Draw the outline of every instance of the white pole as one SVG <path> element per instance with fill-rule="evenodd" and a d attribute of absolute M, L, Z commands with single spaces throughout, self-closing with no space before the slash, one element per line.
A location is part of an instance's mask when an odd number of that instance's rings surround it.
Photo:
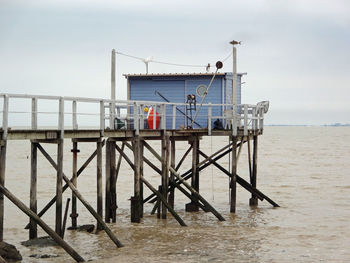
<path fill-rule="evenodd" d="M 237 51 L 235 46 L 233 44 L 233 77 L 232 94 L 232 104 L 235 105 L 237 104 Z"/>
<path fill-rule="evenodd" d="M 116 128 L 114 127 L 115 111 L 115 103 L 114 101 L 116 100 L 116 54 L 115 49 L 112 49 L 111 66 L 111 100 L 113 100 L 112 104 L 111 102 L 110 105 L 110 128 L 112 129 Z"/>

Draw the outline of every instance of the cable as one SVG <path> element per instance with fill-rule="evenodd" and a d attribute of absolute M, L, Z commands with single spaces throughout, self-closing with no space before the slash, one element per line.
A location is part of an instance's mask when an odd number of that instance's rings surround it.
<path fill-rule="evenodd" d="M 162 61 L 154 60 L 150 60 L 149 62 L 160 64 L 175 66 L 186 67 L 203 67 L 207 68 L 209 66 L 210 68 L 210 63 L 206 65 L 192 64 L 186 64 L 174 63 Z M 132 58 L 139 60 L 143 62 L 146 62 L 146 59 L 141 57 L 136 56 L 127 54 L 117 51 L 116 50 L 116 54 Z M 233 52 L 232 50 L 229 55 L 225 57 L 222 61 L 223 62 L 225 61 L 232 56 Z M 213 64 L 215 64 L 214 62 Z"/>

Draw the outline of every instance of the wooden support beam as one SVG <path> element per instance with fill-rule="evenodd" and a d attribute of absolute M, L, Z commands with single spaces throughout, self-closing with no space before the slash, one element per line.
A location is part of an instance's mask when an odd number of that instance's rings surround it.
<path fill-rule="evenodd" d="M 232 149 L 230 147 L 229 149 L 222 153 L 216 157 L 212 159 L 211 158 L 211 157 L 206 156 L 206 163 L 203 162 L 203 161 L 198 164 L 199 165 L 198 170 L 200 171 L 204 169 L 210 165 L 214 162 L 220 159 L 226 155 L 231 152 Z M 187 180 L 192 177 L 192 168 L 180 175 L 185 179 L 183 180 Z M 147 202 L 156 195 L 152 194 L 143 200 L 145 201 L 143 202 Z M 179 182 L 179 180 L 177 177 L 174 181 Z M 217 154 L 218 152 L 211 155 L 212 156 L 213 156 Z M 155 200 L 153 199 L 149 202 L 154 202 Z M 224 147 L 223 150 L 224 148 L 226 149 L 228 147 Z M 240 145 L 240 143 L 237 144 Z M 220 152 L 222 150 L 221 148 Z"/>
<path fill-rule="evenodd" d="M 253 162 L 252 173 L 250 178 L 250 182 L 252 186 L 252 187 L 256 189 L 257 183 L 257 168 L 258 150 L 258 136 L 253 136 Z M 258 199 L 256 195 L 252 194 L 252 195 L 249 201 L 250 206 L 257 206 L 258 204 Z"/>
<path fill-rule="evenodd" d="M 110 210 L 110 215 L 113 223 L 117 222 L 116 221 L 117 200 L 116 189 L 116 146 L 115 148 L 116 143 L 115 141 L 111 141 L 110 144 L 110 189 L 111 193 L 110 195 L 111 199 Z"/>
<path fill-rule="evenodd" d="M 94 151 L 84 163 L 78 171 L 77 174 L 77 178 L 82 173 L 92 160 L 93 160 L 97 153 L 97 149 L 96 151 Z M 55 195 L 49 202 L 38 214 L 39 217 L 43 216 L 48 210 L 56 201 L 57 196 Z M 62 190 L 63 193 L 68 187 L 68 184 L 65 184 Z M 104 146 L 105 142 L 105 140 L 102 141 L 102 146 Z M 29 224 L 24 228 L 27 229 L 29 228 Z M 72 184 L 73 182 L 73 177 L 71 180 Z"/>
<path fill-rule="evenodd" d="M 118 161 L 116 167 L 116 184 L 118 179 L 118 178 L 121 165 L 122 159 L 123 159 L 121 154 L 119 154 Z M 122 141 L 121 151 L 123 152 L 125 147 L 125 143 L 123 142 Z"/>
<path fill-rule="evenodd" d="M 142 181 L 140 184 L 140 198 L 139 202 L 140 212 L 140 217 L 143 218 L 144 208 L 143 198 L 144 196 L 144 187 Z M 144 163 L 143 159 L 144 149 L 143 140 L 140 140 L 140 176 L 144 176 Z"/>
<path fill-rule="evenodd" d="M 197 198 L 191 194 L 186 191 L 180 184 L 175 182 L 176 181 L 170 181 L 170 185 L 174 188 L 176 187 L 178 189 L 187 197 L 196 205 L 201 208 L 204 212 L 209 212 L 209 211 L 204 205 L 199 202 L 198 198 Z"/>
<path fill-rule="evenodd" d="M 200 194 L 187 183 L 181 175 L 177 172 L 175 170 L 173 167 L 169 167 L 170 171 L 178 178 L 180 182 L 184 184 L 187 189 L 191 191 L 191 193 L 195 195 L 195 197 L 201 201 L 208 209 L 211 212 L 221 221 L 225 221 L 225 220 L 220 213 L 217 212 L 214 207 L 211 206 Z M 146 142 L 143 143 L 145 143 L 145 147 L 160 161 L 161 161 L 161 158 L 153 148 Z"/>
<path fill-rule="evenodd" d="M 140 148 L 141 140 L 139 136 L 135 136 L 133 143 L 134 165 L 134 195 L 131 199 L 131 212 L 132 210 L 131 222 L 140 223 L 141 217 L 140 213 L 141 209 L 140 207 L 141 203 L 140 184 L 141 186 L 141 176 L 140 163 L 142 158 L 140 155 Z"/>
<path fill-rule="evenodd" d="M 231 169 L 232 175 L 230 181 L 230 211 L 231 213 L 235 213 L 236 209 L 236 194 L 237 172 L 237 140 L 238 140 L 237 136 L 233 136 L 232 138 L 231 136 L 232 144 L 231 165 Z"/>
<path fill-rule="evenodd" d="M 257 189 L 252 187 L 250 184 L 241 177 L 238 174 L 236 178 L 237 179 L 237 183 L 239 184 L 248 191 L 253 194 L 257 196 L 261 201 L 265 200 L 267 201 L 275 207 L 279 207 L 279 205 L 272 200 L 267 196 Z M 219 169 L 223 172 L 230 177 L 233 175 L 231 173 L 216 162 L 219 158 L 218 159 L 219 156 L 215 158 L 210 162 L 212 163 Z M 206 158 L 208 156 L 207 155 L 200 151 L 199 151 L 202 156 Z"/>
<path fill-rule="evenodd" d="M 55 230 L 58 235 L 62 237 L 62 196 L 63 190 L 62 192 L 63 172 L 63 143 L 64 145 L 63 139 L 59 139 L 57 143 L 57 172 L 56 193 L 57 198 L 56 203 L 56 213 Z M 39 143 L 38 146 L 40 146 Z"/>
<path fill-rule="evenodd" d="M 3 194 L 13 203 L 21 210 L 31 218 L 36 221 L 36 223 L 40 225 L 47 234 L 59 245 L 70 255 L 71 255 L 74 260 L 78 262 L 84 262 L 85 260 L 67 243 L 52 229 L 32 211 L 27 207 L 16 197 L 7 189 L 2 185 L 0 185 L 0 190 L 2 194 Z"/>
<path fill-rule="evenodd" d="M 63 174 L 63 179 L 81 202 L 93 216 L 98 222 L 102 227 L 110 238 L 117 246 L 117 247 L 121 247 L 123 246 L 113 233 L 108 227 L 103 220 L 97 213 L 93 208 L 83 197 L 80 193 L 74 186 L 70 180 Z M 38 145 L 38 148 L 40 151 L 51 164 L 52 166 L 57 168 L 58 166 L 57 165 L 47 152 L 43 149 L 41 145 Z"/>
<path fill-rule="evenodd" d="M 73 141 L 73 148 L 71 151 L 73 154 L 73 164 L 72 169 L 73 167 L 73 173 L 72 182 L 75 187 L 77 187 L 77 176 L 78 178 L 77 170 L 77 166 L 78 152 L 80 152 L 78 148 L 78 143 L 75 141 Z M 77 229 L 77 219 L 78 215 L 77 210 L 77 201 L 76 197 L 72 192 L 72 208 L 70 216 L 71 218 L 71 222 L 72 224 L 71 229 Z"/>
<path fill-rule="evenodd" d="M 165 134 L 167 133 L 163 131 L 162 136 L 162 141 L 161 145 L 162 149 L 162 156 L 161 160 L 162 166 L 162 192 L 163 196 L 167 201 L 168 197 L 168 193 L 169 177 L 169 164 L 170 166 L 169 159 L 169 148 L 170 144 L 169 137 Z M 167 215 L 167 209 L 166 205 L 162 202 L 161 211 L 161 215 L 162 219 L 166 219 Z"/>
<path fill-rule="evenodd" d="M 170 165 L 173 167 L 175 167 L 176 151 L 176 142 L 175 140 L 171 140 L 171 156 Z M 171 207 L 174 208 L 175 189 L 174 187 L 170 187 L 169 195 L 168 197 L 168 201 Z M 170 174 L 170 178 L 169 182 L 174 181 L 175 177 L 173 173 Z"/>
<path fill-rule="evenodd" d="M 62 232 L 62 240 L 64 237 L 66 226 L 66 224 L 68 213 L 70 201 L 72 199 L 68 198 L 67 198 L 65 210 L 63 221 Z"/>
<path fill-rule="evenodd" d="M 36 144 L 31 142 L 31 170 L 30 191 L 30 208 L 36 215 L 37 211 L 37 149 Z M 37 238 L 37 225 L 34 219 L 30 218 L 30 223 L 29 221 L 30 226 L 29 231 L 29 239 L 32 239 Z"/>
<path fill-rule="evenodd" d="M 207 209 L 199 202 L 197 198 L 193 197 L 190 193 L 186 192 L 186 190 L 180 186 L 180 184 L 175 182 L 175 180 L 169 180 L 170 187 L 168 188 L 171 189 L 178 188 L 181 192 L 185 194 L 188 198 L 194 202 L 201 208 L 206 212 L 208 212 L 208 209 Z M 147 158 L 143 156 L 143 159 L 145 163 L 149 164 L 151 168 L 152 168 L 160 175 L 162 175 L 162 171 L 160 170 L 150 162 Z M 157 196 L 155 202 L 156 201 L 157 201 L 154 207 L 152 210 L 151 214 L 155 214 L 154 213 L 158 207 L 159 203 L 157 200 L 159 200 L 159 198 Z M 155 196 L 155 194 L 152 194 L 152 196 Z M 168 201 L 169 205 L 171 204 Z"/>
<path fill-rule="evenodd" d="M 141 179 L 144 184 L 163 202 L 167 207 L 169 211 L 179 223 L 182 226 L 187 226 L 183 220 L 181 218 L 169 204 L 162 194 L 155 189 L 142 175 L 141 178 Z"/>
<path fill-rule="evenodd" d="M 192 168 L 191 187 L 194 189 L 198 192 L 199 192 L 199 172 L 197 168 L 199 168 L 197 166 L 199 162 L 199 157 L 198 153 L 199 145 L 199 141 L 198 137 L 193 137 L 192 140 Z M 187 204 L 186 205 L 186 210 L 187 212 L 191 212 L 198 211 L 199 209 L 198 205 L 195 204 L 197 203 L 191 202 Z M 192 197 L 196 195 L 192 193 Z"/>
<path fill-rule="evenodd" d="M 109 139 L 108 139 L 106 143 L 105 152 L 106 150 L 106 163 L 105 167 L 106 171 L 105 182 L 105 222 L 110 223 L 111 215 L 111 208 L 110 210 L 111 204 L 111 183 L 110 185 L 111 180 L 110 178 L 111 172 L 110 174 L 111 166 L 111 152 L 110 147 L 111 149 L 111 143 Z"/>
<path fill-rule="evenodd" d="M 97 213 L 102 219 L 103 217 L 103 198 L 102 179 L 102 141 L 100 140 L 96 143 L 97 149 L 97 169 L 96 173 L 97 179 Z M 102 227 L 97 221 L 97 230 L 101 230 L 103 228 Z"/>
<path fill-rule="evenodd" d="M 7 141 L 5 140 L 0 142 L 0 186 L 3 186 L 4 188 L 5 180 L 6 160 L 6 149 Z M 4 217 L 4 196 L 2 192 L 0 194 L 0 241 L 3 241 Z"/>
<path fill-rule="evenodd" d="M 175 169 L 177 172 L 178 170 L 181 166 L 183 162 L 191 151 L 193 146 L 192 147 L 192 143 L 185 153 L 177 165 Z M 171 167 L 175 167 L 175 163 L 174 166 L 172 165 L 173 166 Z"/>

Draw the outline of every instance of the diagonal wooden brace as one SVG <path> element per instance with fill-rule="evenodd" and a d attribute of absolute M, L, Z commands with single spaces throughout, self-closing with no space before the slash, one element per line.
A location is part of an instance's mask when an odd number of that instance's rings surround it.
<path fill-rule="evenodd" d="M 82 203 L 98 222 L 100 225 L 105 231 L 110 238 L 116 245 L 118 247 L 123 247 L 122 243 L 121 243 L 109 228 L 103 220 L 97 213 L 93 208 L 83 197 L 77 189 L 70 180 L 66 177 L 64 173 L 63 174 L 63 178 L 70 188 L 75 195 Z M 57 165 L 53 159 L 50 156 L 43 148 L 39 143 L 37 147 L 40 151 L 55 169 L 57 169 Z"/>
<path fill-rule="evenodd" d="M 236 179 L 238 184 L 239 184 L 244 188 L 251 193 L 256 195 L 261 201 L 265 199 L 266 200 L 275 207 L 279 207 L 279 205 L 272 200 L 257 189 L 252 187 L 250 184 L 241 177 L 237 175 L 236 174 L 237 178 Z M 213 159 L 212 158 L 210 162 L 223 172 L 230 177 L 232 176 L 231 173 L 224 168 L 220 165 Z M 203 152 L 199 150 L 199 153 L 205 158 L 207 158 L 207 155 L 203 153 Z"/>
<path fill-rule="evenodd" d="M 211 212 L 221 221 L 225 221 L 221 214 L 216 211 L 215 208 L 210 205 L 196 190 L 187 183 L 184 179 L 174 168 L 170 166 L 169 169 L 174 175 L 178 178 L 179 182 L 183 183 L 186 188 L 191 191 L 191 193 L 203 203 L 208 209 Z M 158 153 L 146 142 L 144 142 L 145 147 L 160 161 L 162 160 Z"/>
<path fill-rule="evenodd" d="M 77 172 L 77 177 L 79 177 L 79 176 L 85 169 L 94 158 L 97 154 L 97 150 L 95 150 L 89 157 Z M 43 216 L 56 201 L 57 196 L 54 196 L 49 202 L 38 214 L 39 217 Z M 62 189 L 62 193 L 69 187 L 68 184 L 65 184 Z M 105 140 L 103 140 L 102 143 L 102 148 L 105 144 Z M 25 229 L 29 229 L 29 224 L 27 224 L 25 228 Z M 72 182 L 73 181 L 73 177 L 70 181 Z"/>

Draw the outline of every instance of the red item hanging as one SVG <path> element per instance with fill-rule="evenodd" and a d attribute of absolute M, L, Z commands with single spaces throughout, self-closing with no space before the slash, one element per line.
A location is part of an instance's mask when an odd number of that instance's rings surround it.
<path fill-rule="evenodd" d="M 153 129 L 153 124 L 154 112 L 153 107 L 151 107 L 148 112 L 147 121 L 149 129 Z M 158 129 L 159 128 L 160 120 L 158 112 L 155 112 L 156 122 L 156 129 Z"/>

